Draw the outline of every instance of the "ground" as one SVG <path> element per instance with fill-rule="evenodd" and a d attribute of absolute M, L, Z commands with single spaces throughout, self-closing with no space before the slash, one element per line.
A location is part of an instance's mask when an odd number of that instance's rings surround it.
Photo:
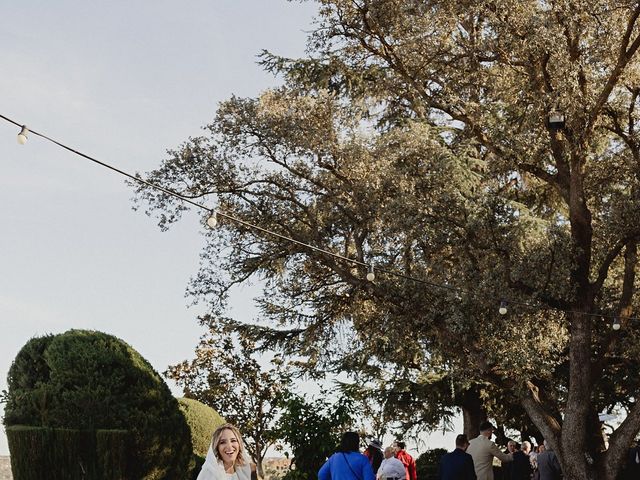
<path fill-rule="evenodd" d="M 0 456 L 0 480 L 12 480 L 12 477 L 10 465 L 10 458 L 7 456 Z"/>
<path fill-rule="evenodd" d="M 281 458 L 266 458 L 264 464 L 266 477 L 271 480 L 275 480 L 281 478 L 288 469 L 290 461 L 289 459 Z M 10 465 L 10 458 L 7 456 L 0 456 L 0 480 L 12 480 L 12 477 Z"/>

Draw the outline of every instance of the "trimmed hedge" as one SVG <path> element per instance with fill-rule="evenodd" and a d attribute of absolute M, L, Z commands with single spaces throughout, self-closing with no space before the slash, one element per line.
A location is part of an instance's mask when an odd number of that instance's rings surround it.
<path fill-rule="evenodd" d="M 190 464 L 191 474 L 190 479 L 196 480 L 203 464 L 210 444 L 213 431 L 226 422 L 214 409 L 201 402 L 194 399 L 186 398 L 178 398 L 179 406 L 191 431 L 191 437 L 193 448 L 193 456 Z"/>
<path fill-rule="evenodd" d="M 130 436 L 128 432 L 120 430 L 99 430 L 95 432 L 69 429 L 56 429 L 26 426 L 10 426 L 6 430 L 9 445 L 12 472 L 14 480 L 40 480 L 44 478 L 51 480 L 103 480 L 121 480 L 129 478 L 127 471 L 129 440 Z"/>
<path fill-rule="evenodd" d="M 131 478 L 151 480 L 187 478 L 192 454 L 191 437 L 187 423 L 165 382 L 142 356 L 122 340 L 100 332 L 80 330 L 71 330 L 62 334 L 35 338 L 26 343 L 16 357 L 9 371 L 4 422 L 5 426 L 24 425 L 92 431 L 106 429 L 122 429 L 131 431 Z"/>
<path fill-rule="evenodd" d="M 439 463 L 442 456 L 447 453 L 447 450 L 442 448 L 435 448 L 437 449 L 428 450 L 420 455 L 416 462 L 417 477 L 421 480 L 436 480 Z"/>
<path fill-rule="evenodd" d="M 180 409 L 184 415 L 191 432 L 191 437 L 194 454 L 201 457 L 206 457 L 209 446 L 211 442 L 212 434 L 217 428 L 226 422 L 213 408 L 197 400 L 188 398 L 179 398 L 178 401 Z"/>
<path fill-rule="evenodd" d="M 96 470 L 98 473 L 98 478 L 102 478 L 106 480 L 123 480 L 128 478 L 128 470 L 130 461 L 131 435 L 129 431 L 123 430 L 98 430 L 95 432 L 96 454 Z"/>

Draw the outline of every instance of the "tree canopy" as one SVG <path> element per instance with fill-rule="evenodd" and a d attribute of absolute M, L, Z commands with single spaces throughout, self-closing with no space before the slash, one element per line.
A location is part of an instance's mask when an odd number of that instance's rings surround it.
<path fill-rule="evenodd" d="M 638 130 L 640 3 L 605 0 L 508 0 L 451 2 L 442 0 L 322 0 L 306 58 L 288 59 L 263 51 L 261 65 L 283 79 L 282 85 L 253 98 L 232 98 L 222 103 L 204 135 L 184 142 L 146 179 L 190 197 L 214 197 L 218 209 L 245 223 L 224 220 L 216 231 L 209 231 L 200 271 L 189 288 L 191 294 L 210 302 L 213 315 L 223 312 L 230 287 L 258 278 L 264 282 L 264 295 L 257 300 L 267 323 L 250 326 L 235 324 L 237 331 L 299 360 L 307 369 L 349 372 L 388 391 L 427 425 L 451 413 L 452 403 L 441 394 L 426 410 L 414 393 L 444 391 L 427 388 L 437 379 L 446 378 L 455 393 L 474 389 L 496 415 L 511 407 L 521 410 L 556 450 L 567 479 L 613 479 L 631 440 L 640 429 L 639 382 L 632 369 L 639 352 L 636 284 L 637 246 L 640 235 L 640 138 Z M 172 197 L 141 186 L 137 198 L 159 214 L 161 227 L 169 227 L 186 207 Z M 599 432 L 598 412 L 623 407 L 627 416 L 605 444 L 594 441 Z M 501 298 L 509 302 L 506 316 L 497 312 Z M 374 265 L 375 281 L 366 280 L 367 265 Z M 330 250 L 340 258 L 307 246 Z"/>

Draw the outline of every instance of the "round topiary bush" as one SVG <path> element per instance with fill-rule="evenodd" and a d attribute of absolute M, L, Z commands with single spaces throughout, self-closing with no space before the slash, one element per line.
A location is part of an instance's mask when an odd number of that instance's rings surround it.
<path fill-rule="evenodd" d="M 428 450 L 421 454 L 416 461 L 416 467 L 417 477 L 424 480 L 435 480 L 438 478 L 437 473 L 441 457 L 447 453 L 447 450 L 442 448 L 438 448 L 434 449 Z"/>
<path fill-rule="evenodd" d="M 194 399 L 184 398 L 178 398 L 180 408 L 184 415 L 191 432 L 191 437 L 194 455 L 205 458 L 210 444 L 213 431 L 226 422 L 212 407 Z"/>
<path fill-rule="evenodd" d="M 100 332 L 80 330 L 71 330 L 61 334 L 30 339 L 17 355 L 9 371 L 4 421 L 5 426 L 22 425 L 87 430 L 110 429 L 126 429 L 132 433 L 131 478 L 160 479 L 186 478 L 191 457 L 191 444 L 189 428 L 179 408 L 178 403 L 161 377 L 139 353 L 120 339 Z"/>

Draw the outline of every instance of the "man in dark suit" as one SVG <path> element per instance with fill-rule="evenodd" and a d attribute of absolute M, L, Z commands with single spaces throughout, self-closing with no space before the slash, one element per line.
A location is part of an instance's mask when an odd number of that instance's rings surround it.
<path fill-rule="evenodd" d="M 516 450 L 513 454 L 513 462 L 511 462 L 511 468 L 509 480 L 530 480 L 533 471 L 530 460 L 531 443 L 527 441 L 523 441 L 521 447 L 522 448 Z"/>
<path fill-rule="evenodd" d="M 456 437 L 456 449 L 451 452 L 444 455 L 441 459 L 438 471 L 438 480 L 476 480 L 476 476 L 472 456 L 466 453 L 469 442 L 466 435 L 461 434 Z"/>
<path fill-rule="evenodd" d="M 625 467 L 622 473 L 622 478 L 625 480 L 635 480 L 640 479 L 640 444 L 635 444 L 628 452 L 627 459 Z"/>
<path fill-rule="evenodd" d="M 536 457 L 539 475 L 539 480 L 558 480 L 562 479 L 562 473 L 559 461 L 557 457 L 546 440 L 544 442 L 545 450 Z"/>

